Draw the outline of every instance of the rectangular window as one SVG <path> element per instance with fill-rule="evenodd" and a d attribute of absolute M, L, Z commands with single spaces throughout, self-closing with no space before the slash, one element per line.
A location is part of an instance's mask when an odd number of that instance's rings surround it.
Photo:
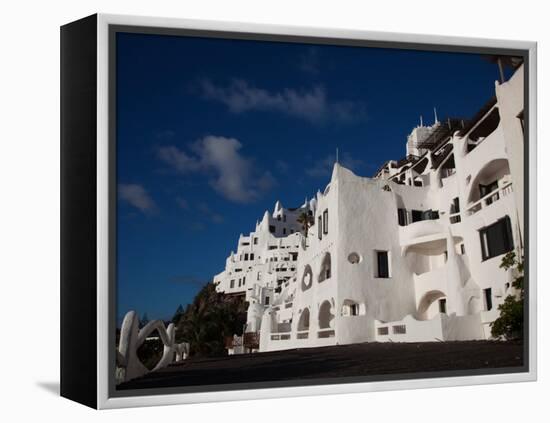
<path fill-rule="evenodd" d="M 254 260 L 254 255 L 252 252 L 250 255 L 250 260 Z"/>
<path fill-rule="evenodd" d="M 358 316 L 359 314 L 359 304 L 351 304 L 350 307 L 350 315 L 353 316 Z"/>
<path fill-rule="evenodd" d="M 298 253 L 294 252 L 290 253 L 290 254 L 292 258 L 292 261 L 297 261 L 298 255 Z"/>
<path fill-rule="evenodd" d="M 235 282 L 235 280 L 231 280 L 230 283 L 230 288 L 234 288 Z"/>
<path fill-rule="evenodd" d="M 318 239 L 321 240 L 322 238 L 322 218 L 320 215 L 318 218 Z"/>
<path fill-rule="evenodd" d="M 485 306 L 486 310 L 489 311 L 492 309 L 492 290 L 491 288 L 487 288 L 482 291 L 484 292 Z"/>
<path fill-rule="evenodd" d="M 459 197 L 455 197 L 452 202 L 451 209 L 451 214 L 458 213 L 460 212 L 460 208 Z"/>
<path fill-rule="evenodd" d="M 253 243 L 254 241 L 254 245 L 257 245 L 258 243 L 258 238 L 255 237 Z"/>
<path fill-rule="evenodd" d="M 463 244 L 460 245 L 461 254 L 464 255 L 465 253 L 465 245 Z"/>
<path fill-rule="evenodd" d="M 260 281 L 261 279 L 262 272 L 260 271 L 258 271 L 257 276 L 257 280 Z"/>
<path fill-rule="evenodd" d="M 269 229 L 270 233 L 275 233 L 275 226 L 273 225 L 269 225 Z"/>
<path fill-rule="evenodd" d="M 287 232 L 286 228 L 283 228 L 283 235 L 286 235 L 286 230 Z"/>
<path fill-rule="evenodd" d="M 248 253 L 245 253 L 244 258 L 245 261 L 248 261 L 249 257 Z"/>
<path fill-rule="evenodd" d="M 376 252 L 377 258 L 377 277 L 380 278 L 389 278 L 389 273 L 388 252 L 386 251 L 378 251 Z"/>
<path fill-rule="evenodd" d="M 444 298 L 439 300 L 439 312 L 445 314 L 446 314 L 447 310 L 446 305 L 446 298 L 445 300 Z"/>
<path fill-rule="evenodd" d="M 279 214 L 277 217 L 278 222 L 279 221 L 281 221 L 281 217 Z"/>
<path fill-rule="evenodd" d="M 398 222 L 399 226 L 405 226 L 407 225 L 407 221 L 406 210 L 402 208 L 398 208 L 397 210 L 398 214 Z"/>
<path fill-rule="evenodd" d="M 420 210 L 411 210 L 412 220 L 412 222 L 417 222 L 422 220 L 422 211 Z"/>
<path fill-rule="evenodd" d="M 507 216 L 489 226 L 480 230 L 480 238 L 482 254 L 482 261 L 495 257 L 513 250 L 514 246 L 510 218 Z"/>
<path fill-rule="evenodd" d="M 422 187 L 422 181 L 420 180 L 415 180 L 414 182 L 414 186 L 418 187 Z"/>
<path fill-rule="evenodd" d="M 270 301 L 270 299 L 267 295 L 265 298 L 264 304 L 267 305 L 269 305 Z"/>
<path fill-rule="evenodd" d="M 328 234 L 328 209 L 325 209 L 323 213 L 323 232 L 324 234 Z"/>
<path fill-rule="evenodd" d="M 389 331 L 389 328 L 387 327 L 382 327 L 378 328 L 378 335 L 383 335 L 381 336 L 388 335 Z"/>
<path fill-rule="evenodd" d="M 286 215 L 283 215 L 283 222 L 286 222 Z"/>

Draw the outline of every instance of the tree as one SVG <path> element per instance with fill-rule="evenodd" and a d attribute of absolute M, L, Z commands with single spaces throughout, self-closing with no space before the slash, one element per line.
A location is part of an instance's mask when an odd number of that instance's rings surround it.
<path fill-rule="evenodd" d="M 298 217 L 296 221 L 302 225 L 302 230 L 306 238 L 307 238 L 308 234 L 308 229 L 312 226 L 314 222 L 313 217 L 309 212 L 303 211 Z"/>
<path fill-rule="evenodd" d="M 515 252 L 509 252 L 503 258 L 500 267 L 506 270 L 512 270 L 514 277 L 512 282 L 512 286 L 517 292 L 513 295 L 508 295 L 503 302 L 498 308 L 500 315 L 491 325 L 491 334 L 494 338 L 513 339 L 523 339 L 524 313 L 524 264 L 523 259 L 517 259 Z"/>
<path fill-rule="evenodd" d="M 180 319 L 184 312 L 184 309 L 182 305 L 180 304 L 177 309 L 171 320 L 172 323 L 176 324 Z"/>
<path fill-rule="evenodd" d="M 192 303 L 188 305 L 176 324 L 176 342 L 190 342 L 190 355 L 201 356 L 213 356 L 225 354 L 224 342 L 225 338 L 236 334 L 241 336 L 246 322 L 247 304 L 242 296 L 230 296 L 217 292 L 214 283 L 207 283 L 195 297 Z"/>

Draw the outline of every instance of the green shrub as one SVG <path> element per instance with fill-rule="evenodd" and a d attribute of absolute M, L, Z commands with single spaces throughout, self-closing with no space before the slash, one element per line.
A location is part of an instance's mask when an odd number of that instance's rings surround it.
<path fill-rule="evenodd" d="M 508 295 L 503 302 L 498 308 L 500 315 L 491 325 L 491 334 L 494 338 L 510 340 L 511 339 L 523 339 L 524 315 L 524 267 L 523 260 L 518 260 L 515 252 L 509 252 L 503 258 L 500 267 L 506 270 L 512 270 L 514 277 L 512 282 L 512 286 L 517 292 L 513 295 Z"/>

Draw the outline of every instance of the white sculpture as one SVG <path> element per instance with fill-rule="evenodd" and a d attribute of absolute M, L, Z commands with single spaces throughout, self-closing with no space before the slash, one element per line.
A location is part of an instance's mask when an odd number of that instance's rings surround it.
<path fill-rule="evenodd" d="M 171 322 L 166 329 L 164 323 L 159 320 L 154 320 L 146 324 L 143 328 L 139 329 L 139 320 L 135 311 L 129 311 L 125 316 L 122 324 L 116 360 L 119 368 L 123 369 L 117 379 L 118 383 L 130 380 L 144 375 L 150 371 L 142 364 L 137 355 L 137 350 L 145 341 L 148 336 L 156 329 L 164 346 L 162 357 L 152 371 L 160 369 L 167 366 L 175 361 L 180 361 L 187 358 L 189 351 L 189 343 L 175 343 L 175 326 Z"/>

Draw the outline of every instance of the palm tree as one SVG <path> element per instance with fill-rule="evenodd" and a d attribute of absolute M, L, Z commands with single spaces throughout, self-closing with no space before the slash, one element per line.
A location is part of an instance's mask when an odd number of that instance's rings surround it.
<path fill-rule="evenodd" d="M 302 231 L 303 231 L 306 238 L 307 238 L 308 234 L 308 230 L 313 224 L 313 217 L 309 212 L 303 211 L 298 217 L 296 221 L 302 225 Z"/>

